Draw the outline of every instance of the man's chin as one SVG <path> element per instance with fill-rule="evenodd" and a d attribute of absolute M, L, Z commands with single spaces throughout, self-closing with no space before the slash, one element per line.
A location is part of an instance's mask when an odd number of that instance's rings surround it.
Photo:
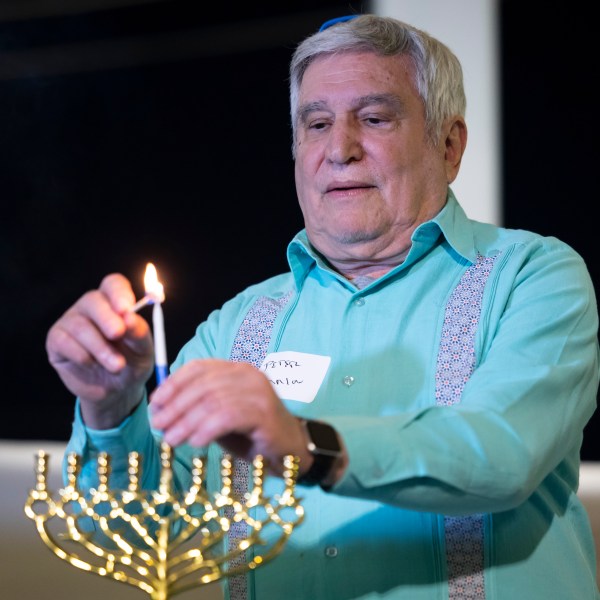
<path fill-rule="evenodd" d="M 371 242 L 379 238 L 381 234 L 377 232 L 361 230 L 357 230 L 353 231 L 345 231 L 339 234 L 335 238 L 337 243 L 347 245 L 358 245 Z"/>
<path fill-rule="evenodd" d="M 341 250 L 345 250 L 353 253 L 360 250 L 363 245 L 369 252 L 372 244 L 371 243 L 381 239 L 383 232 L 378 231 L 354 228 L 339 228 L 334 231 L 321 229 L 320 231 L 312 232 L 307 230 L 308 236 L 313 246 L 326 256 L 330 254 L 337 254 Z"/>

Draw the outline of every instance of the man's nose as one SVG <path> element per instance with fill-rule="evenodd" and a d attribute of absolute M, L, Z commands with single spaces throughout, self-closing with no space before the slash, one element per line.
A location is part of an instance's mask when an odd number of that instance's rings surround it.
<path fill-rule="evenodd" d="M 327 160 L 333 163 L 340 164 L 344 164 L 355 161 L 360 160 L 363 154 L 363 148 L 359 133 L 355 125 L 345 122 L 340 122 L 336 121 L 331 127 L 329 134 L 327 146 Z"/>

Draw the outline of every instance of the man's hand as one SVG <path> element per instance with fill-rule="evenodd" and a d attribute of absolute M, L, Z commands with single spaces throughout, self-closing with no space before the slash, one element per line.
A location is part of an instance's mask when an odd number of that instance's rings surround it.
<path fill-rule="evenodd" d="M 50 328 L 46 341 L 46 348 L 49 360 L 68 389 L 80 399 L 82 414 L 87 426 L 96 429 L 105 429 L 117 426 L 137 405 L 143 396 L 145 384 L 152 372 L 153 360 L 153 343 L 148 323 L 140 316 L 130 310 L 136 300 L 129 281 L 120 274 L 113 274 L 104 278 L 99 289 L 87 292 Z"/>
<path fill-rule="evenodd" d="M 252 365 L 215 359 L 193 360 L 180 368 L 153 392 L 150 401 L 153 427 L 163 431 L 165 441 L 174 447 L 185 442 L 195 446 L 203 446 L 216 441 L 226 450 L 249 461 L 259 454 L 263 456 L 272 472 L 281 475 L 283 456 L 290 454 L 300 457 L 300 473 L 307 471 L 313 459 L 307 449 L 306 435 L 300 421 L 286 409 L 264 374 Z"/>

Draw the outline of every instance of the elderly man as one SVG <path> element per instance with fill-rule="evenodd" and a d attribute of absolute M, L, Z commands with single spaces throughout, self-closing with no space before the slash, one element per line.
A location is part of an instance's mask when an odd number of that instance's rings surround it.
<path fill-rule="evenodd" d="M 248 288 L 211 314 L 177 356 L 168 379 L 146 400 L 145 386 L 152 369 L 152 339 L 146 321 L 130 310 L 135 300 L 129 281 L 117 273 L 106 277 L 98 289 L 87 293 L 52 326 L 46 343 L 50 361 L 78 402 L 70 448 L 84 457 L 81 486 L 95 485 L 94 460 L 101 449 L 116 456 L 115 481 L 126 486 L 125 454 L 134 449 L 145 455 L 145 488 L 157 486 L 160 439 L 176 448 L 175 476 L 180 486 L 190 485 L 190 455 L 206 446 L 213 465 L 224 450 L 236 456 L 240 484 L 248 461 L 260 453 L 279 476 L 283 455 L 300 457 L 299 487 L 307 516 L 278 558 L 248 575 L 228 578 L 224 593 L 233 600 L 464 599 L 597 599 L 594 544 L 587 516 L 576 495 L 583 428 L 594 411 L 598 383 L 598 313 L 591 280 L 582 258 L 560 240 L 468 220 L 450 188 L 458 173 L 467 142 L 461 65 L 448 48 L 424 32 L 393 19 L 364 15 L 332 22 L 298 45 L 290 65 L 290 93 L 297 194 L 306 226 L 287 247 L 290 271 Z M 269 367 L 285 358 L 294 369 L 293 383 L 269 379 Z"/>

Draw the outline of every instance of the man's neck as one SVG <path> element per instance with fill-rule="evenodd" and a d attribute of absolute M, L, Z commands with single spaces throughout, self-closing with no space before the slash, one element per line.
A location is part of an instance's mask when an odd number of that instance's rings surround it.
<path fill-rule="evenodd" d="M 378 279 L 403 262 L 408 254 L 410 247 L 399 254 L 382 261 L 332 261 L 331 264 L 337 271 L 349 280 L 354 282 L 357 278 L 367 278 L 372 281 Z"/>

